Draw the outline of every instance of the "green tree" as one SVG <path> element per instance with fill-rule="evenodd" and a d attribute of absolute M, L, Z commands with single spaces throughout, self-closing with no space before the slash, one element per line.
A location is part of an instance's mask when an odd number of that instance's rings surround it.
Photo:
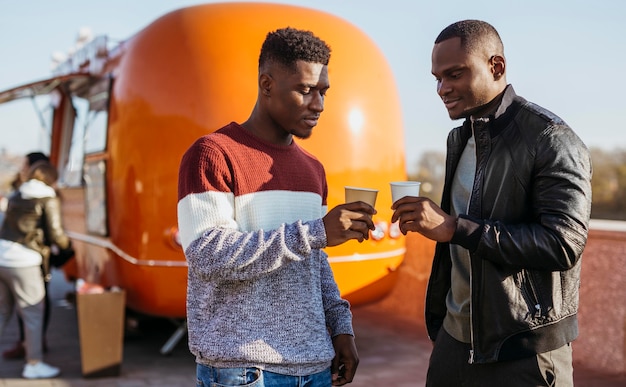
<path fill-rule="evenodd" d="M 592 218 L 599 219 L 626 220 L 626 149 L 616 149 L 611 151 L 598 148 L 590 148 L 593 167 L 592 190 Z M 445 170 L 445 153 L 437 151 L 429 151 L 422 154 L 416 165 L 415 171 L 409 174 L 409 180 L 422 181 L 421 194 L 440 204 L 443 186 Z"/>
<path fill-rule="evenodd" d="M 617 149 L 609 151 L 598 148 L 590 148 L 593 166 L 592 189 L 592 218 L 601 219 L 626 220 L 626 149 Z"/>
<path fill-rule="evenodd" d="M 421 182 L 420 195 L 427 197 L 437 203 L 440 203 L 443 187 L 445 171 L 445 153 L 438 151 L 428 151 L 423 153 L 417 163 L 416 172 L 409 174 L 409 179 L 412 180 Z"/>

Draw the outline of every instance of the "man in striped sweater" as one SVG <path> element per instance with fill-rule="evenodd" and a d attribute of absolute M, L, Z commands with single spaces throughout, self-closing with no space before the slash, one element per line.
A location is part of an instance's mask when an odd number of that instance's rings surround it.
<path fill-rule="evenodd" d="M 372 220 L 375 209 L 363 202 L 340 205 L 327 212 L 327 185 L 324 168 L 318 160 L 294 143 L 293 137 L 305 139 L 310 136 L 323 110 L 325 94 L 329 87 L 328 67 L 330 50 L 326 43 L 308 31 L 284 28 L 269 33 L 260 51 L 257 101 L 248 120 L 240 124 L 233 122 L 211 134 L 199 138 L 185 153 L 180 164 L 178 215 L 180 234 L 188 265 L 187 313 L 190 351 L 196 356 L 198 380 L 206 385 L 237 386 L 253 383 L 258 387 L 281 386 L 299 386 L 322 387 L 351 383 L 358 364 L 349 303 L 341 298 L 323 247 L 341 244 L 352 239 L 363 241 L 374 227 Z"/>

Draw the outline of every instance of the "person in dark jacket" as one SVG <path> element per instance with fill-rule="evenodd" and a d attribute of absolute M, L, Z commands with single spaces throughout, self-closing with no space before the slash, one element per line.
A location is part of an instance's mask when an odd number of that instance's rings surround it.
<path fill-rule="evenodd" d="M 437 90 L 452 120 L 464 119 L 463 125 L 450 131 L 447 142 L 446 174 L 441 207 L 424 197 L 406 197 L 394 203 L 392 221 L 398 221 L 403 233 L 417 232 L 437 242 L 426 298 L 425 315 L 429 336 L 434 342 L 427 377 L 426 386 L 573 386 L 572 342 L 578 335 L 577 316 L 582 252 L 586 243 L 591 203 L 591 161 L 587 147 L 564 121 L 549 111 L 518 96 L 506 80 L 506 63 L 502 41 L 493 26 L 480 20 L 463 20 L 448 26 L 437 37 L 432 53 L 432 72 L 437 81 Z"/>
<path fill-rule="evenodd" d="M 22 183 L 28 179 L 32 166 L 38 162 L 43 161 L 50 162 L 49 157 L 45 154 L 41 152 L 32 152 L 25 155 L 20 171 L 16 174 L 15 178 L 11 183 L 13 190 L 17 191 Z M 24 359 L 26 355 L 26 350 L 24 346 L 25 336 L 23 322 L 19 314 L 18 315 L 19 338 L 13 347 L 4 351 L 2 354 L 3 358 L 8 359 Z M 46 295 L 44 299 L 44 319 L 42 337 L 44 352 L 47 352 L 47 346 L 46 333 L 50 317 L 50 298 L 48 292 L 48 282 L 47 278 L 45 278 L 45 283 L 44 283 Z"/>
<path fill-rule="evenodd" d="M 57 170 L 48 161 L 40 161 L 31 166 L 28 175 L 9 199 L 6 214 L 0 232 L 0 334 L 1 336 L 15 308 L 23 321 L 25 333 L 26 363 L 22 376 L 28 379 L 50 378 L 58 375 L 60 370 L 43 362 L 42 330 L 43 332 L 45 290 L 42 267 L 49 255 L 51 242 L 62 248 L 69 247 L 70 241 L 62 228 L 60 202 L 52 185 L 57 179 Z"/>

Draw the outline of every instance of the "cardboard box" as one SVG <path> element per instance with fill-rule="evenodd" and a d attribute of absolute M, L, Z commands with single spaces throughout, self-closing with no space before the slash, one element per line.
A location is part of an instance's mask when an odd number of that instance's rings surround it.
<path fill-rule="evenodd" d="M 125 304 L 125 291 L 108 291 L 100 294 L 77 293 L 77 310 L 82 371 L 83 377 L 94 377 L 119 376 L 123 357 L 124 318 Z"/>

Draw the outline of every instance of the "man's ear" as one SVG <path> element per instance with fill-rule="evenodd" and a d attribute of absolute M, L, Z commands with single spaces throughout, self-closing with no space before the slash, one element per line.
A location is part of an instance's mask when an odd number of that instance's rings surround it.
<path fill-rule="evenodd" d="M 491 70 L 495 80 L 499 80 L 500 79 L 504 76 L 506 68 L 506 62 L 504 57 L 500 55 L 495 55 L 490 58 L 490 60 Z"/>
<path fill-rule="evenodd" d="M 262 73 L 259 78 L 259 86 L 260 90 L 264 96 L 269 96 L 272 86 L 273 80 L 269 74 Z"/>

